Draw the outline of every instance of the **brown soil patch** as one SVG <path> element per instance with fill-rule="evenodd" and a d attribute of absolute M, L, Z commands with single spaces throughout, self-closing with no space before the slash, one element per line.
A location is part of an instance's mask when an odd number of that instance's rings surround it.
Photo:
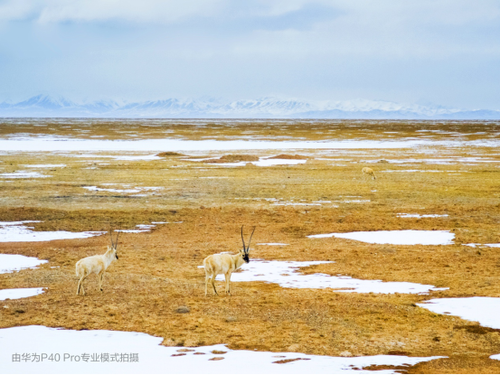
<path fill-rule="evenodd" d="M 304 159 L 308 159 L 308 157 L 302 155 L 294 154 L 296 155 L 284 154 L 280 154 L 272 157 L 267 158 L 270 159 L 298 159 L 302 160 Z"/>
<path fill-rule="evenodd" d="M 184 154 L 176 152 L 171 152 L 172 151 L 168 152 L 162 152 L 157 154 L 156 156 L 163 157 L 172 157 L 185 156 Z"/>
<path fill-rule="evenodd" d="M 249 162 L 254 161 L 258 161 L 260 157 L 252 155 L 234 154 L 227 154 L 229 155 L 224 155 L 217 159 L 212 159 L 206 160 L 203 162 L 208 163 L 232 163 L 244 161 L 248 161 Z"/>
<path fill-rule="evenodd" d="M 280 364 L 284 364 L 300 360 L 310 360 L 310 358 L 295 358 L 293 359 L 286 359 L 275 361 L 272 363 Z"/>

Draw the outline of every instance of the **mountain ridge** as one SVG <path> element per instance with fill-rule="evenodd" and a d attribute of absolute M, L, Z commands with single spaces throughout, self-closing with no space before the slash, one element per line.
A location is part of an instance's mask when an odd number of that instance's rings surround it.
<path fill-rule="evenodd" d="M 485 109 L 466 110 L 439 106 L 426 106 L 413 104 L 407 105 L 393 102 L 366 100 L 362 99 L 347 101 L 312 101 L 271 97 L 265 97 L 257 99 L 229 101 L 218 99 L 183 99 L 173 98 L 125 103 L 121 104 L 112 100 L 98 100 L 85 103 L 77 103 L 61 97 L 57 98 L 46 95 L 37 95 L 16 103 L 0 102 L 0 117 L 93 117 L 116 118 L 281 118 L 326 119 L 438 119 L 495 120 L 500 119 L 500 111 Z"/>

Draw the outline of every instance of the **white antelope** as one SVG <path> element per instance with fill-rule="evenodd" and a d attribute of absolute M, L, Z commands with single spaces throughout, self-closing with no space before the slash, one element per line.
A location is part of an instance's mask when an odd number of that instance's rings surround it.
<path fill-rule="evenodd" d="M 96 255 L 87 257 L 80 260 L 76 263 L 76 274 L 80 279 L 78 283 L 77 292 L 76 294 L 79 295 L 81 290 L 83 295 L 85 295 L 83 284 L 84 279 L 93 273 L 97 274 L 99 279 L 99 288 L 101 292 L 103 291 L 102 286 L 104 272 L 115 259 L 118 259 L 117 248 L 119 231 L 116 238 L 116 243 L 113 243 L 111 232 L 111 229 L 110 232 L 111 247 L 109 246 L 105 254 L 101 255 Z"/>
<path fill-rule="evenodd" d="M 363 175 L 367 175 L 372 177 L 372 179 L 376 180 L 376 177 L 372 168 L 367 167 L 363 167 L 365 168 L 362 168 L 362 171 Z"/>
<path fill-rule="evenodd" d="M 242 266 L 245 262 L 249 264 L 249 252 L 250 244 L 255 228 L 255 226 L 250 237 L 248 247 L 245 246 L 243 235 L 243 225 L 241 228 L 241 236 L 243 244 L 243 249 L 236 254 L 231 254 L 225 253 L 210 255 L 204 259 L 203 264 L 205 271 L 206 280 L 205 287 L 205 296 L 208 292 L 208 284 L 210 280 L 214 293 L 218 295 L 215 286 L 215 279 L 218 274 L 224 274 L 226 284 L 225 293 L 231 295 L 230 288 L 230 280 L 232 272 Z"/>

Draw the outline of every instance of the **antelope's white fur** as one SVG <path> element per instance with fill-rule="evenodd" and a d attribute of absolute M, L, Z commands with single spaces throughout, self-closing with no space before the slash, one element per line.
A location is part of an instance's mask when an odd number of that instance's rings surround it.
<path fill-rule="evenodd" d="M 215 287 L 215 277 L 219 274 L 225 274 L 226 289 L 225 290 L 227 294 L 230 294 L 230 280 L 231 274 L 245 263 L 243 258 L 244 254 L 241 249 L 236 255 L 224 253 L 211 255 L 204 259 L 203 263 L 205 271 L 206 280 L 205 287 L 205 296 L 208 292 L 208 282 L 210 281 L 214 291 L 214 294 L 218 294 Z"/>
<path fill-rule="evenodd" d="M 99 281 L 99 287 L 100 291 L 103 291 L 102 287 L 103 277 L 106 270 L 113 261 L 118 258 L 117 252 L 117 248 L 118 236 L 115 245 L 111 238 L 112 246 L 108 246 L 106 253 L 102 255 L 96 255 L 87 257 L 80 260 L 76 263 L 76 274 L 79 278 L 79 280 L 76 294 L 79 295 L 81 290 L 82 294 L 85 295 L 85 291 L 83 286 L 83 282 L 87 277 L 93 273 L 97 274 Z"/>
<path fill-rule="evenodd" d="M 215 287 L 215 279 L 217 275 L 224 274 L 226 283 L 225 290 L 226 294 L 231 294 L 230 289 L 230 280 L 232 272 L 242 266 L 245 262 L 249 263 L 249 251 L 250 243 L 255 227 L 250 238 L 248 247 L 246 247 L 243 237 L 243 227 L 242 225 L 241 232 L 243 244 L 243 249 L 236 254 L 223 253 L 210 255 L 204 259 L 203 264 L 205 271 L 205 295 L 208 295 L 208 287 L 209 279 L 213 288 L 214 294 L 218 294 Z"/>

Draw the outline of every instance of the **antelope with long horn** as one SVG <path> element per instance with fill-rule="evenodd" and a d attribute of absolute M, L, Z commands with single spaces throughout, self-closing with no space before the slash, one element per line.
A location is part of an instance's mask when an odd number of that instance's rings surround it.
<path fill-rule="evenodd" d="M 249 258 L 250 243 L 256 227 L 254 227 L 247 246 L 245 244 L 243 233 L 243 225 L 241 228 L 241 236 L 243 244 L 243 248 L 236 254 L 231 254 L 225 253 L 210 255 L 204 259 L 203 264 L 205 271 L 206 280 L 205 287 L 205 295 L 208 295 L 208 284 L 210 280 L 214 293 L 218 295 L 215 285 L 215 279 L 218 274 L 224 274 L 226 284 L 225 293 L 231 295 L 230 288 L 230 282 L 231 274 L 245 263 L 249 263 L 250 259 Z"/>
<path fill-rule="evenodd" d="M 105 254 L 101 255 L 96 255 L 87 257 L 80 260 L 76 263 L 76 275 L 80 278 L 79 280 L 76 294 L 79 295 L 81 290 L 83 295 L 85 295 L 85 291 L 83 287 L 83 282 L 90 274 L 94 273 L 98 275 L 99 281 L 99 288 L 102 293 L 103 290 L 102 285 L 104 273 L 111 263 L 116 259 L 118 259 L 117 248 L 119 233 L 117 233 L 116 242 L 113 242 L 112 233 L 111 228 L 109 232 L 110 236 L 111 244 Z"/>

